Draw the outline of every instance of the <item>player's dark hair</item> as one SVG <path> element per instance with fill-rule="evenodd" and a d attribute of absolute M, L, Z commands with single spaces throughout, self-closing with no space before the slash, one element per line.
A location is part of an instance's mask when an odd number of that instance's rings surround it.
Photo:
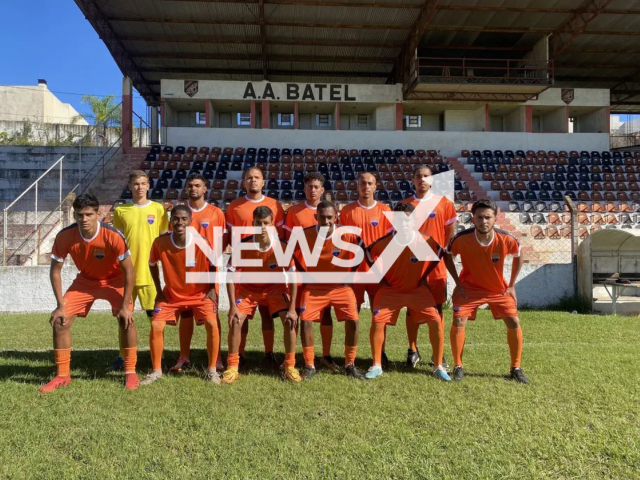
<path fill-rule="evenodd" d="M 415 210 L 415 207 L 410 203 L 405 203 L 399 202 L 394 206 L 393 211 L 398 212 L 402 212 L 410 214 Z"/>
<path fill-rule="evenodd" d="M 323 185 L 326 179 L 325 178 L 320 172 L 309 172 L 304 175 L 304 184 L 306 185 L 308 182 L 313 181 L 318 181 Z"/>
<path fill-rule="evenodd" d="M 84 208 L 88 207 L 92 208 L 97 212 L 100 205 L 98 199 L 94 195 L 90 194 L 81 194 L 74 200 L 72 205 L 75 212 L 78 212 Z"/>
<path fill-rule="evenodd" d="M 474 202 L 471 210 L 473 215 L 474 213 L 475 215 L 476 210 L 481 209 L 491 209 L 497 216 L 497 207 L 495 203 L 491 199 L 485 198 L 484 199 L 480 199 Z"/>
<path fill-rule="evenodd" d="M 268 217 L 274 217 L 273 211 L 268 207 L 264 206 L 258 206 L 253 212 L 253 220 L 262 220 Z"/>
<path fill-rule="evenodd" d="M 186 180 L 185 185 L 188 185 L 190 181 L 197 180 L 201 180 L 205 186 L 206 187 L 208 187 L 208 183 L 207 181 L 201 174 L 197 173 L 192 173 L 194 174 L 189 175 Z"/>
<path fill-rule="evenodd" d="M 186 212 L 189 218 L 193 217 L 192 216 L 192 213 L 190 208 L 186 205 L 180 204 L 176 205 L 175 205 L 171 211 L 171 215 L 172 217 L 178 212 Z"/>
<path fill-rule="evenodd" d="M 374 179 L 374 183 L 377 183 L 377 180 L 374 174 L 370 172 L 359 172 L 358 177 L 358 182 L 366 175 L 371 175 Z"/>
<path fill-rule="evenodd" d="M 433 173 L 433 171 L 430 166 L 426 165 L 419 165 L 414 168 L 413 171 L 412 177 L 415 177 L 418 172 L 424 169 L 428 169 L 431 176 Z"/>
<path fill-rule="evenodd" d="M 336 214 L 338 211 L 336 206 L 332 201 L 326 200 L 322 200 L 317 206 L 316 211 L 320 211 L 320 210 L 328 208 L 332 208 Z"/>
<path fill-rule="evenodd" d="M 247 175 L 252 171 L 259 171 L 264 179 L 265 177 L 263 170 L 255 166 L 251 167 L 250 167 L 244 170 L 242 174 L 242 178 L 243 182 L 245 180 Z"/>

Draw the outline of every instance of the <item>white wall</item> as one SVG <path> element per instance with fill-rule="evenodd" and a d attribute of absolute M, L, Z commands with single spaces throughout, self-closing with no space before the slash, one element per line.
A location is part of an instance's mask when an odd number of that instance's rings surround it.
<path fill-rule="evenodd" d="M 484 131 L 485 127 L 485 106 L 483 105 L 482 107 L 471 110 L 445 110 L 444 115 L 444 127 L 445 131 L 454 132 L 473 132 Z"/>
<path fill-rule="evenodd" d="M 447 131 L 443 132 L 419 131 L 343 131 L 299 130 L 295 131 L 283 130 L 253 130 L 249 132 L 243 129 L 201 129 L 171 127 L 167 129 L 167 144 L 174 146 L 181 145 L 185 146 L 256 147 L 321 148 L 358 148 L 392 148 L 437 149 L 447 156 L 459 156 L 461 149 L 487 149 L 536 150 L 540 149 L 553 150 L 597 150 L 601 151 L 609 149 L 609 135 L 605 133 L 573 134 L 554 134 L 515 132 L 468 132 L 464 133 Z"/>
<path fill-rule="evenodd" d="M 390 105 L 381 105 L 377 107 L 374 112 L 373 119 L 373 126 L 376 130 L 389 131 L 395 131 L 396 125 L 396 107 L 395 103 Z"/>
<path fill-rule="evenodd" d="M 505 121 L 505 132 L 524 132 L 526 127 L 525 122 L 525 110 L 524 106 L 519 107 L 511 113 L 506 116 Z"/>
<path fill-rule="evenodd" d="M 605 107 L 575 118 L 575 131 L 580 133 L 597 132 L 604 132 L 608 133 L 609 119 L 609 109 Z"/>
<path fill-rule="evenodd" d="M 0 120 L 17 121 L 28 120 L 32 122 L 45 123 L 88 125 L 84 118 L 75 119 L 79 114 L 70 104 L 61 102 L 54 94 L 50 92 L 45 84 L 23 86 L 0 86 Z"/>
<path fill-rule="evenodd" d="M 570 104 L 571 107 L 582 106 L 608 106 L 610 103 L 610 91 L 607 89 L 594 89 L 576 88 L 574 91 L 574 98 Z M 561 98 L 561 88 L 550 88 L 539 94 L 538 99 L 526 102 L 527 105 L 540 106 L 566 106 L 565 102 Z"/>

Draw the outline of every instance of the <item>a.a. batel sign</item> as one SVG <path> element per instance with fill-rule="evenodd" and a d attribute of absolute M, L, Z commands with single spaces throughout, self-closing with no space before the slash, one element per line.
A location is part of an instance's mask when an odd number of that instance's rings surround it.
<path fill-rule="evenodd" d="M 342 102 L 357 101 L 356 97 L 349 94 L 349 84 L 298 83 L 274 84 L 278 93 L 276 94 L 272 85 L 270 82 L 258 84 L 254 87 L 253 82 L 248 82 L 245 88 L 243 99 L 291 100 L 316 101 L 335 101 Z"/>

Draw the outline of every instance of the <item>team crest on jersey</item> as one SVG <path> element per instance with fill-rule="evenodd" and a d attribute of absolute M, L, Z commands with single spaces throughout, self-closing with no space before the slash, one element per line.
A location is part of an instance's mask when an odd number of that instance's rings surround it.
<path fill-rule="evenodd" d="M 497 254 L 493 254 L 491 260 L 495 263 L 499 261 L 500 260 L 500 256 Z"/>
<path fill-rule="evenodd" d="M 375 218 L 374 217 L 371 221 L 371 225 L 374 227 L 377 227 L 379 224 L 379 219 Z"/>
<path fill-rule="evenodd" d="M 275 263 L 271 263 L 273 264 L 269 264 L 269 268 L 272 270 L 276 269 L 277 268 L 277 264 Z"/>
<path fill-rule="evenodd" d="M 414 256 L 411 256 L 410 259 L 411 262 L 415 264 L 416 263 L 418 262 L 418 258 Z"/>
<path fill-rule="evenodd" d="M 333 256 L 338 257 L 340 254 L 340 250 L 338 249 L 334 249 L 332 252 Z"/>
<path fill-rule="evenodd" d="M 432 219 L 436 217 L 436 212 L 432 212 L 429 214 L 429 218 L 433 218 Z"/>
<path fill-rule="evenodd" d="M 101 260 L 105 257 L 105 253 L 104 250 L 100 249 L 96 249 L 94 252 L 94 256 L 99 260 Z"/>
<path fill-rule="evenodd" d="M 149 214 L 151 215 L 147 215 L 147 221 L 149 225 L 153 225 L 155 222 L 155 215 Z"/>
<path fill-rule="evenodd" d="M 203 219 L 201 222 L 201 226 L 206 229 L 210 224 L 210 220 L 208 219 Z"/>

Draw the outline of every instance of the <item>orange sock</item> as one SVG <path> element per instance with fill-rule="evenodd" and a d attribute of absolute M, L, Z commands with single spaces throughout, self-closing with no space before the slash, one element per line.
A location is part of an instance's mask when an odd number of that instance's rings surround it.
<path fill-rule="evenodd" d="M 166 322 L 155 321 L 151 322 L 151 327 L 149 335 L 152 364 L 153 371 L 159 371 L 163 368 L 161 364 L 164 345 L 164 338 L 163 334 L 165 323 Z"/>
<path fill-rule="evenodd" d="M 268 353 L 273 353 L 274 345 L 274 330 L 264 330 L 262 331 L 263 335 L 264 349 L 265 354 Z"/>
<path fill-rule="evenodd" d="M 194 329 L 194 319 L 191 317 L 187 318 L 181 318 L 179 324 L 179 333 L 180 355 L 181 357 L 189 359 L 190 357 L 190 347 L 193 335 Z"/>
<path fill-rule="evenodd" d="M 219 352 L 220 337 L 217 322 L 215 321 L 208 321 L 205 325 L 207 337 L 208 368 L 210 370 L 215 370 L 218 356 Z"/>
<path fill-rule="evenodd" d="M 305 365 L 306 366 L 314 367 L 314 356 L 315 358 L 314 346 L 310 346 L 308 347 L 303 347 L 303 357 Z"/>
<path fill-rule="evenodd" d="M 356 356 L 357 346 L 349 346 L 345 345 L 345 367 L 355 362 Z"/>
<path fill-rule="evenodd" d="M 372 323 L 370 333 L 370 339 L 373 361 L 373 365 L 381 365 L 382 353 L 383 344 L 385 339 L 385 330 L 386 324 L 378 323 Z M 355 359 L 355 353 L 354 356 Z"/>
<path fill-rule="evenodd" d="M 57 367 L 57 375 L 62 377 L 66 377 L 70 376 L 70 366 L 71 352 L 71 348 L 64 349 L 54 349 L 54 355 L 55 363 Z"/>
<path fill-rule="evenodd" d="M 507 338 L 510 352 L 511 360 L 511 368 L 520 367 L 521 358 L 523 343 L 522 331 L 521 328 L 513 329 L 507 327 Z"/>
<path fill-rule="evenodd" d="M 331 348 L 333 332 L 333 325 L 324 325 L 320 324 L 320 333 L 321 335 L 323 356 L 331 356 Z"/>
<path fill-rule="evenodd" d="M 132 347 L 123 349 L 124 369 L 125 374 L 134 373 L 136 372 L 137 354 L 137 347 Z"/>
<path fill-rule="evenodd" d="M 285 367 L 294 367 L 295 365 L 295 354 L 296 353 L 293 352 L 289 353 L 285 353 L 285 358 L 284 363 Z"/>
<path fill-rule="evenodd" d="M 454 365 L 455 366 L 462 366 L 462 358 L 465 340 L 465 327 L 458 327 L 452 326 L 450 332 L 450 340 Z"/>
<path fill-rule="evenodd" d="M 406 318 L 406 324 L 407 336 L 409 344 L 409 348 L 413 351 L 417 351 L 418 327 L 412 320 L 408 315 Z"/>
<path fill-rule="evenodd" d="M 434 367 L 441 366 L 442 362 L 443 355 L 444 349 L 444 325 L 442 321 L 435 322 L 429 322 L 428 326 L 429 328 L 429 337 L 433 352 L 433 359 Z"/>
<path fill-rule="evenodd" d="M 229 352 L 227 358 L 227 368 L 230 370 L 234 370 L 232 369 L 238 370 L 239 362 L 239 354 L 237 353 L 233 353 Z"/>

